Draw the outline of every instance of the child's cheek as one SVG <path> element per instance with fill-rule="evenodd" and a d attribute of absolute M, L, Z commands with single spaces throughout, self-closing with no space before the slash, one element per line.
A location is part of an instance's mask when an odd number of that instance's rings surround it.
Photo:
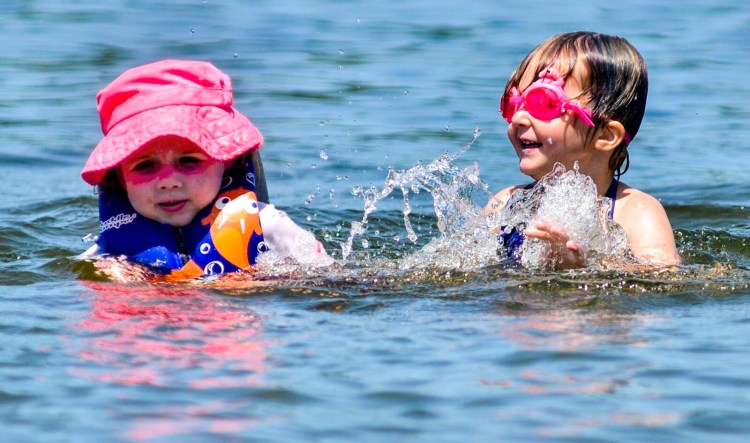
<path fill-rule="evenodd" d="M 127 189 L 131 187 L 142 185 L 147 183 L 153 180 L 156 177 L 150 174 L 128 173 L 124 173 L 121 180 L 124 188 Z"/>

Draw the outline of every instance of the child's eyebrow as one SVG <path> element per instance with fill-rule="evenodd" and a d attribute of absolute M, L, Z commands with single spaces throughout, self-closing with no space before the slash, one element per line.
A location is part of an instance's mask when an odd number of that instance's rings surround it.
<path fill-rule="evenodd" d="M 139 155 L 137 154 L 130 157 L 123 162 L 135 162 L 149 159 L 153 157 L 153 154 L 146 155 L 142 154 Z"/>

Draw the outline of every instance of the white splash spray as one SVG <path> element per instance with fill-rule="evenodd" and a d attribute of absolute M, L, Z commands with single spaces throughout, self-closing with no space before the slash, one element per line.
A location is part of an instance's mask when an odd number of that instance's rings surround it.
<path fill-rule="evenodd" d="M 591 263 L 605 259 L 621 259 L 629 250 L 626 235 L 620 226 L 607 218 L 610 202 L 607 198 L 599 199 L 596 187 L 591 178 L 580 173 L 576 167 L 569 172 L 560 164 L 556 164 L 551 172 L 529 189 L 516 191 L 502 211 L 487 215 L 482 208 L 475 205 L 473 197 L 481 193 L 486 197 L 491 196 L 487 185 L 479 176 L 479 167 L 475 164 L 463 169 L 457 168 L 453 163 L 462 153 L 469 149 L 480 133 L 477 129 L 472 140 L 453 156 L 445 152 L 427 165 L 419 164 L 407 170 L 390 170 L 382 189 L 373 186 L 365 190 L 355 186 L 353 193 L 364 198 L 364 213 L 361 221 L 353 221 L 349 237 L 342 247 L 342 255 L 345 260 L 351 255 L 355 238 L 366 236 L 369 216 L 376 210 L 377 203 L 398 188 L 403 196 L 403 221 L 409 240 L 415 242 L 418 238 L 409 219 L 412 211 L 409 195 L 427 191 L 432 195 L 439 234 L 418 250 L 399 259 L 399 269 L 431 269 L 466 270 L 495 264 L 506 258 L 504 250 L 499 251 L 498 233 L 503 226 L 508 230 L 518 225 L 531 225 L 543 220 L 564 228 L 572 240 L 581 245 Z M 521 262 L 528 269 L 553 267 L 555 258 L 546 242 L 529 238 L 524 244 Z"/>
<path fill-rule="evenodd" d="M 572 171 L 567 171 L 562 164 L 557 163 L 550 172 L 530 189 L 516 191 L 501 213 L 498 221 L 507 227 L 522 225 L 532 226 L 541 221 L 550 222 L 566 230 L 572 240 L 579 244 L 585 250 L 590 261 L 623 257 L 629 250 L 626 234 L 620 226 L 608 218 L 608 212 L 613 202 L 608 198 L 599 199 L 596 186 L 591 178 L 579 172 L 577 162 Z M 530 268 L 545 268 L 554 265 L 554 257 L 548 243 L 534 239 L 526 239 L 521 261 L 524 266 Z"/>

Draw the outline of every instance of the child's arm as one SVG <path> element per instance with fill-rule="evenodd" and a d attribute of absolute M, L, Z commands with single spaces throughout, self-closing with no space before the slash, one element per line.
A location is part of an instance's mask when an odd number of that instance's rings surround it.
<path fill-rule="evenodd" d="M 681 259 L 676 247 L 672 228 L 666 213 L 661 203 L 652 196 L 636 189 L 625 186 L 622 192 L 622 197 L 617 200 L 614 220 L 622 226 L 627 234 L 631 250 L 634 256 L 640 260 L 654 265 L 677 265 L 681 263 Z"/>
<path fill-rule="evenodd" d="M 313 262 L 323 265 L 330 264 L 331 260 L 321 243 L 315 239 L 313 234 L 298 225 L 283 211 L 279 210 L 273 205 L 259 202 L 260 208 L 259 212 L 264 239 L 270 250 L 281 257 L 292 257 L 301 263 L 308 263 Z"/>
<path fill-rule="evenodd" d="M 488 214 L 498 212 L 504 208 L 509 200 L 511 195 L 519 186 L 511 186 L 504 189 L 493 196 L 484 208 L 483 213 Z"/>

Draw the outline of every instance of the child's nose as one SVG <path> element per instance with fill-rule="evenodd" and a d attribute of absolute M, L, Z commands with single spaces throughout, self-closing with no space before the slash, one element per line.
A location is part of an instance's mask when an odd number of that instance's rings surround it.
<path fill-rule="evenodd" d="M 511 124 L 515 123 L 516 125 L 527 124 L 529 123 L 530 115 L 524 106 L 520 106 L 514 114 L 511 119 Z"/>
<path fill-rule="evenodd" d="M 157 179 L 158 180 L 157 184 L 160 189 L 174 189 L 182 187 L 182 179 L 181 175 L 174 168 L 168 167 L 163 167 Z"/>

